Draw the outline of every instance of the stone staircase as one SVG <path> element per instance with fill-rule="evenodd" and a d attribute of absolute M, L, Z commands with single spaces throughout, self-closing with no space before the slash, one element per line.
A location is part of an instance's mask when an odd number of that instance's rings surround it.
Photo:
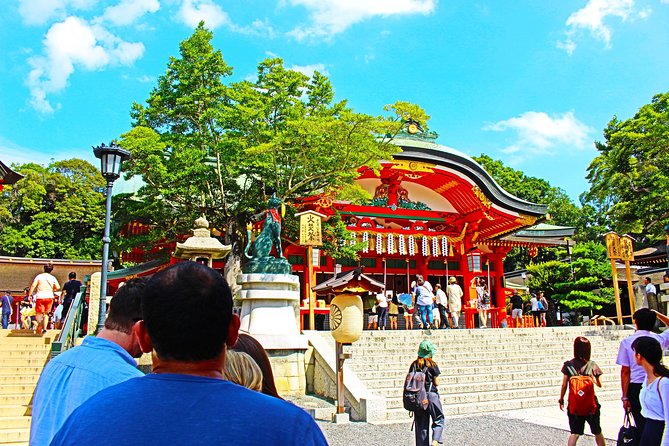
<path fill-rule="evenodd" d="M 366 386 L 369 392 L 386 398 L 386 421 L 407 421 L 410 414 L 402 407 L 401 388 L 410 363 L 415 359 L 418 345 L 424 338 L 431 341 L 439 348 L 435 358 L 442 372 L 439 389 L 446 416 L 461 415 L 555 405 L 558 398 L 562 377 L 560 370 L 564 361 L 570 359 L 573 353 L 573 341 L 576 336 L 586 336 L 592 343 L 592 357 L 603 369 L 602 388 L 597 390 L 599 400 L 612 400 L 620 398 L 619 368 L 615 363 L 620 340 L 634 332 L 614 327 L 566 327 L 561 328 L 496 329 L 480 330 L 433 330 L 430 335 L 422 331 L 364 331 L 362 338 L 351 347 L 352 358 L 346 361 L 347 366 Z"/>
<path fill-rule="evenodd" d="M 0 445 L 27 445 L 29 440 L 31 400 L 40 374 L 50 354 L 51 343 L 58 331 L 49 331 L 43 336 L 35 336 L 21 331 L 5 330 L 0 330 Z"/>

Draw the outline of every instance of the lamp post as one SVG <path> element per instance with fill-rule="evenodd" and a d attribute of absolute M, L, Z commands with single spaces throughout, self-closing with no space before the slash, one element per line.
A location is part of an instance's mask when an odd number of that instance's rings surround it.
<path fill-rule="evenodd" d="M 103 238 L 103 246 L 101 276 L 100 293 L 100 301 L 98 322 L 96 332 L 100 332 L 104 328 L 106 313 L 106 304 L 107 282 L 108 264 L 110 237 L 110 221 L 111 207 L 112 189 L 114 181 L 119 178 L 122 166 L 122 162 L 130 158 L 130 152 L 120 147 L 113 142 L 108 147 L 103 143 L 97 147 L 93 147 L 94 155 L 101 160 L 101 173 L 107 182 L 106 189 L 106 205 L 105 222 Z"/>

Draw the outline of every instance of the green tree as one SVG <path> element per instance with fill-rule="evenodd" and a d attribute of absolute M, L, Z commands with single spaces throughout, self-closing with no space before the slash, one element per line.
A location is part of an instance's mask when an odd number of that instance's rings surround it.
<path fill-rule="evenodd" d="M 531 276 L 528 280 L 528 287 L 545 290 L 547 295 L 556 301 L 564 308 L 580 313 L 601 310 L 603 306 L 614 302 L 614 296 L 610 271 L 610 264 L 607 259 L 606 247 L 600 243 L 592 241 L 578 243 L 574 246 L 572 254 L 572 264 L 562 261 L 552 261 L 528 266 L 527 270 Z M 566 255 L 565 251 L 561 250 L 560 255 Z M 571 272 L 573 268 L 573 278 Z"/>
<path fill-rule="evenodd" d="M 582 201 L 592 206 L 601 217 L 598 225 L 603 228 L 608 227 L 622 233 L 628 233 L 640 240 L 656 240 L 664 237 L 664 225 L 669 221 L 669 202 L 665 199 L 669 190 L 669 93 L 655 95 L 650 104 L 643 105 L 632 119 L 620 120 L 614 116 L 604 131 L 605 141 L 595 143 L 599 154 L 590 164 L 587 177 L 591 185 L 589 191 L 582 195 Z"/>
<path fill-rule="evenodd" d="M 202 213 L 238 250 L 243 244 L 246 223 L 264 209 L 269 194 L 276 193 L 287 205 L 305 196 L 321 193 L 335 195 L 350 188 L 361 164 L 376 168 L 378 159 L 389 159 L 398 149 L 389 142 L 399 132 L 407 115 L 424 125 L 429 117 L 416 105 L 400 102 L 388 107 L 390 117 L 376 117 L 354 112 L 344 101 L 334 102 L 334 93 L 328 77 L 316 72 L 311 78 L 284 67 L 281 59 L 266 59 L 259 64 L 257 80 L 226 84 L 225 79 L 231 72 L 221 53 L 211 45 L 212 33 L 201 23 L 192 36 L 180 43 L 180 57 L 170 58 L 165 76 L 161 76 L 145 105 L 134 104 L 132 113 L 134 128 L 122 136 L 121 145 L 132 152 L 133 158 L 125 165 L 126 177 L 140 176 L 144 184 L 133 197 L 125 197 L 118 215 L 141 220 L 156 227 L 149 237 L 138 240 L 145 243 L 160 239 L 173 240 L 188 232 L 195 218 Z"/>
<path fill-rule="evenodd" d="M 31 163 L 13 167 L 25 177 L 11 187 L 7 187 L 0 195 L 0 255 L 46 258 L 89 259 L 98 259 L 101 255 L 101 237 L 104 224 L 104 198 L 100 190 L 106 184 L 98 169 L 86 161 L 78 159 L 71 159 L 52 163 L 46 167 Z"/>

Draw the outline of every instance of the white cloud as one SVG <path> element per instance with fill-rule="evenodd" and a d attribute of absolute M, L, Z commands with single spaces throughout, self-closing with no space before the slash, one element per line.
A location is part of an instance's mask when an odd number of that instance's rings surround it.
<path fill-rule="evenodd" d="M 583 32 L 587 32 L 594 38 L 604 43 L 606 48 L 610 48 L 613 32 L 611 25 L 611 19 L 616 18 L 624 22 L 630 19 L 646 19 L 652 15 L 652 9 L 646 6 L 637 11 L 636 0 L 588 0 L 584 7 L 574 12 L 567 19 L 565 23 L 567 27 L 564 40 L 558 41 L 556 46 L 571 55 L 576 50 L 576 37 Z M 659 0 L 663 3 L 669 4 L 669 0 Z"/>
<path fill-rule="evenodd" d="M 43 113 L 52 113 L 54 109 L 46 96 L 62 91 L 66 86 L 69 77 L 77 67 L 90 71 L 101 69 L 110 65 L 129 65 L 142 56 L 144 51 L 144 44 L 127 42 L 109 32 L 100 25 L 90 25 L 82 19 L 75 17 L 69 17 L 63 21 L 51 26 L 44 39 L 44 54 L 27 59 L 31 67 L 27 82 L 31 95 L 31 105 L 37 110 Z"/>
<path fill-rule="evenodd" d="M 51 18 L 64 18 L 67 14 L 67 10 L 87 10 L 93 7 L 97 2 L 97 0 L 19 0 L 19 6 L 18 10 L 25 24 L 33 25 L 41 25 L 46 24 Z"/>
<path fill-rule="evenodd" d="M 124 26 L 132 24 L 138 19 L 148 13 L 154 13 L 158 11 L 160 7 L 159 0 L 121 0 L 118 4 L 105 8 L 102 19 L 116 26 Z"/>
<path fill-rule="evenodd" d="M 298 40 L 310 38 L 329 38 L 346 30 L 351 26 L 364 20 L 376 17 L 386 17 L 396 15 L 421 14 L 426 15 L 432 13 L 436 6 L 436 0 L 287 0 L 291 6 L 302 6 L 310 12 L 311 25 L 298 27 L 287 33 Z"/>
<path fill-rule="evenodd" d="M 197 27 L 200 21 L 204 21 L 208 29 L 215 29 L 222 25 L 231 24 L 228 14 L 212 0 L 184 0 L 178 13 L 179 19 L 185 24 L 193 28 Z"/>
<path fill-rule="evenodd" d="M 510 130 L 515 131 L 517 137 L 515 142 L 502 150 L 504 153 L 522 156 L 545 154 L 552 154 L 554 149 L 584 149 L 591 141 L 590 136 L 594 129 L 579 121 L 571 111 L 566 113 L 550 116 L 544 112 L 529 111 L 515 117 L 484 126 L 484 130 L 495 131 L 503 131 Z"/>
<path fill-rule="evenodd" d="M 324 75 L 328 76 L 329 74 L 324 64 L 318 63 L 319 64 L 301 65 L 294 65 L 287 67 L 290 70 L 296 71 L 301 73 L 311 78 L 316 70 L 317 71 Z"/>

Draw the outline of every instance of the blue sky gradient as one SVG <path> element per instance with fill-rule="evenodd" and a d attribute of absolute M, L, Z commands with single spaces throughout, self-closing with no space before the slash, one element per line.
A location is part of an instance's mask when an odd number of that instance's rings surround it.
<path fill-rule="evenodd" d="M 432 116 L 429 127 L 440 135 L 439 142 L 473 156 L 483 153 L 565 190 L 574 199 L 589 187 L 584 177 L 588 163 L 597 155 L 592 142 L 602 139 L 602 130 L 613 116 L 629 118 L 655 94 L 669 90 L 669 0 L 468 1 L 464 0 L 331 0 L 230 1 L 214 0 L 8 0 L 0 12 L 0 135 L 0 159 L 7 163 L 36 162 L 46 164 L 52 159 L 79 157 L 95 162 L 91 146 L 112 140 L 129 129 L 132 101 L 144 102 L 170 57 L 178 55 L 178 43 L 189 36 L 201 18 L 214 33 L 214 43 L 234 70 L 231 81 L 252 77 L 260 60 L 274 55 L 285 59 L 285 65 L 309 74 L 315 69 L 330 76 L 338 99 L 346 98 L 357 111 L 380 115 L 384 105 L 400 100 L 418 103 Z"/>

